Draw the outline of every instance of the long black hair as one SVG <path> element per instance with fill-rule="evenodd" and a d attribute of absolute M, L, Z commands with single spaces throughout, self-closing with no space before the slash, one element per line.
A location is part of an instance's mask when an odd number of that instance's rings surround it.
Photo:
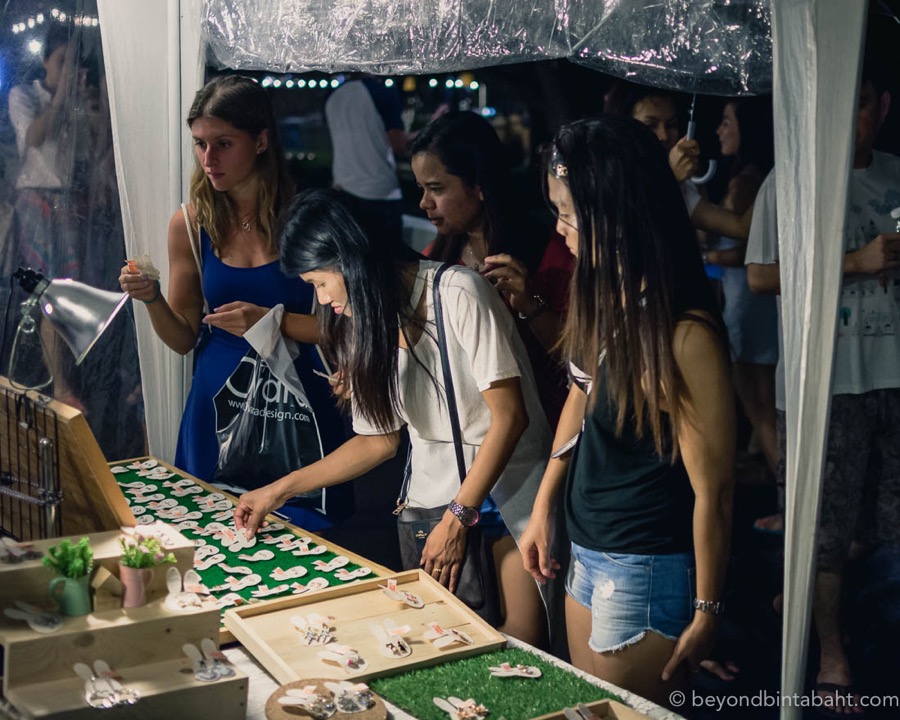
<path fill-rule="evenodd" d="M 399 333 L 415 322 L 409 303 L 409 292 L 402 278 L 402 264 L 422 257 L 398 241 L 395 245 L 373 245 L 334 191 L 325 189 L 304 191 L 297 195 L 286 210 L 279 244 L 282 271 L 293 276 L 312 271 L 333 270 L 343 276 L 348 296 L 348 305 L 352 316 L 336 315 L 327 307 L 319 307 L 317 314 L 321 344 L 343 373 L 352 390 L 355 408 L 367 420 L 384 432 L 392 431 L 395 412 L 399 408 L 398 363 Z"/>
<path fill-rule="evenodd" d="M 442 115 L 427 125 L 411 142 L 410 151 L 412 156 L 422 153 L 430 153 L 439 159 L 449 174 L 460 178 L 466 186 L 479 189 L 483 197 L 484 231 L 488 254 L 508 252 L 525 261 L 527 265 L 533 265 L 529 244 L 522 236 L 522 228 L 516 226 L 516 220 L 524 214 L 514 204 L 513 184 L 507 152 L 490 123 L 478 114 L 462 111 L 452 111 Z M 467 238 L 464 234 L 451 236 L 438 234 L 430 255 L 432 259 L 449 262 L 458 262 Z"/>
<path fill-rule="evenodd" d="M 733 105 L 740 136 L 740 145 L 731 175 L 735 175 L 748 166 L 755 166 L 763 178 L 774 165 L 774 136 L 771 96 L 759 96 L 757 97 L 735 98 L 728 101 Z"/>
<path fill-rule="evenodd" d="M 674 325 L 691 311 L 701 310 L 724 342 L 725 332 L 710 285 L 705 277 L 700 254 L 680 190 L 669 167 L 665 151 L 651 131 L 631 118 L 603 116 L 562 126 L 544 153 L 544 189 L 547 194 L 548 173 L 568 184 L 579 230 L 576 268 L 570 288 L 569 309 L 560 342 L 565 355 L 593 376 L 597 388 L 600 370 L 597 361 L 604 353 L 610 403 L 615 407 L 617 432 L 622 432 L 626 421 L 635 423 L 635 432 L 641 437 L 647 424 L 659 454 L 670 448 L 673 458 L 679 454 L 675 429 L 688 399 L 673 356 Z M 705 320 L 691 312 L 689 317 Z M 669 416 L 668 430 L 664 414 Z"/>

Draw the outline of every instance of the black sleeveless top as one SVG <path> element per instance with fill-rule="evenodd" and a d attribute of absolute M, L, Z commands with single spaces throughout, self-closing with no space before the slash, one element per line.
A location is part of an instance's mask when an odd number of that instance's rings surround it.
<path fill-rule="evenodd" d="M 616 437 L 616 410 L 610 401 L 603 362 L 597 385 L 591 392 L 597 394 L 593 411 L 584 418 L 584 429 L 570 466 L 565 495 L 565 511 L 569 538 L 577 544 L 593 551 L 634 554 L 667 554 L 692 550 L 692 521 L 694 497 L 687 472 L 680 459 L 673 464 L 668 449 L 661 456 L 656 452 L 652 436 L 646 422 L 644 437 L 636 437 L 633 412 L 627 420 L 621 435 Z M 686 310 L 701 310 L 721 324 L 721 317 L 708 283 L 702 275 L 702 265 L 690 258 L 679 261 L 682 281 L 676 288 L 675 315 L 683 317 Z M 663 438 L 669 434 L 669 426 L 663 425 Z"/>

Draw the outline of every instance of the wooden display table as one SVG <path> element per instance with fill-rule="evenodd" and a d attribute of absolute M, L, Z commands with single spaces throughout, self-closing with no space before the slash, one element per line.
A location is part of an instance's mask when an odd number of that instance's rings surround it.
<path fill-rule="evenodd" d="M 218 639 L 219 615 L 216 608 L 177 612 L 165 608 L 165 570 L 148 587 L 149 603 L 142 607 L 123 609 L 111 601 L 86 616 L 63 618 L 61 628 L 49 634 L 33 631 L 26 623 L 0 615 L 0 642 L 4 650 L 3 694 L 13 705 L 33 717 L 54 720 L 76 720 L 96 718 L 98 710 L 85 704 L 85 682 L 72 669 L 77 662 L 92 666 L 98 659 L 106 662 L 121 675 L 123 684 L 140 692 L 140 700 L 134 705 L 119 705 L 102 711 L 104 717 L 119 719 L 198 717 L 214 717 L 218 720 L 239 720 L 246 715 L 247 679 L 242 673 L 210 683 L 196 680 L 181 647 L 186 643 L 198 645 L 205 639 Z M 48 583 L 53 575 L 38 559 L 0 565 L 0 608 L 11 608 L 17 600 L 48 607 Z M 120 555 L 118 531 L 90 535 L 95 555 L 95 574 L 117 568 Z M 175 534 L 170 548 L 182 569 L 189 569 L 193 561 L 193 543 Z M 34 547 L 42 552 L 59 540 L 35 541 Z"/>

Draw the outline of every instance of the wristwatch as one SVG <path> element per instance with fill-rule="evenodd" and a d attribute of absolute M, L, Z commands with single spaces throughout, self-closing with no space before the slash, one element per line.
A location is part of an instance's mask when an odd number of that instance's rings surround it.
<path fill-rule="evenodd" d="M 724 602 L 720 601 L 714 601 L 702 600 L 695 597 L 693 600 L 693 608 L 699 611 L 715 615 L 719 615 L 724 614 L 725 610 Z"/>
<path fill-rule="evenodd" d="M 448 504 L 448 509 L 461 523 L 464 527 L 473 527 L 479 522 L 480 514 L 478 508 L 465 506 L 459 503 L 454 499 Z"/>
<path fill-rule="evenodd" d="M 536 304 L 534 309 L 530 313 L 526 314 L 519 312 L 518 316 L 521 320 L 528 321 L 550 309 L 549 305 L 539 294 L 534 294 L 532 298 Z"/>

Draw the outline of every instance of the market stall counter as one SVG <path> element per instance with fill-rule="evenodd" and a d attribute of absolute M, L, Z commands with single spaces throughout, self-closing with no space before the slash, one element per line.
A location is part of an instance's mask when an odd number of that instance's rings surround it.
<path fill-rule="evenodd" d="M 233 518 L 236 498 L 149 456 L 110 464 L 111 468 L 139 523 L 167 522 L 197 544 L 194 564 L 204 590 L 213 592 L 223 614 L 222 641 L 238 640 L 242 645 L 229 647 L 224 654 L 251 679 L 246 717 L 255 719 L 311 716 L 308 705 L 320 690 L 332 703 L 347 688 L 364 687 L 383 700 L 390 716 L 401 720 L 476 717 L 485 709 L 491 717 L 512 719 L 599 718 L 674 720 L 680 716 L 588 675 L 536 649 L 498 633 L 424 572 L 411 571 L 396 573 L 270 515 L 269 525 L 250 542 L 234 531 Z M 334 708 L 337 717 L 351 716 Z"/>

